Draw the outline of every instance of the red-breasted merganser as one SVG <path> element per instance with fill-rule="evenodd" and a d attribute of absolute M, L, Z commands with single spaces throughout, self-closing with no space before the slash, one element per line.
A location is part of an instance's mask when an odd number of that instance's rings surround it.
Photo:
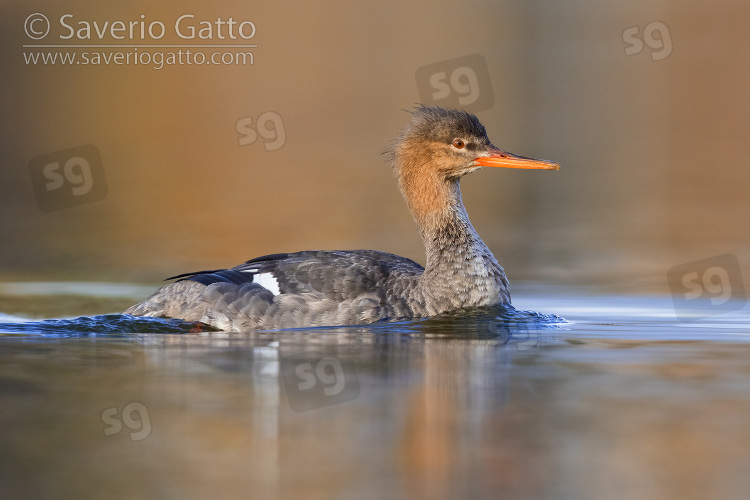
<path fill-rule="evenodd" d="M 471 224 L 462 201 L 459 182 L 461 177 L 482 167 L 498 167 L 557 170 L 558 163 L 513 155 L 492 145 L 483 126 L 475 116 L 464 111 L 421 105 L 413 110 L 411 123 L 398 134 L 388 150 L 398 185 L 414 218 L 426 250 L 426 268 L 407 258 L 372 250 L 334 251 L 310 251 L 276 254 L 256 258 L 230 269 L 188 273 L 173 277 L 177 281 L 162 287 L 146 300 L 128 309 L 125 314 L 174 318 L 203 323 L 225 331 L 264 330 L 307 327 L 368 324 L 374 321 L 419 318 L 465 308 L 511 304 L 506 274 Z"/>

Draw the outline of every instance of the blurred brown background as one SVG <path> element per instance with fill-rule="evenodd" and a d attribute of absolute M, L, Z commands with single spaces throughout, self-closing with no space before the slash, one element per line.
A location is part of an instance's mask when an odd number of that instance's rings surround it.
<path fill-rule="evenodd" d="M 555 160 L 563 166 L 560 172 L 481 171 L 463 180 L 464 199 L 475 226 L 507 270 L 511 281 L 603 286 L 620 291 L 667 291 L 666 272 L 672 266 L 725 253 L 737 254 L 746 277 L 750 275 L 747 231 L 750 141 L 744 140 L 750 115 L 747 29 L 750 6 L 739 2 L 622 2 L 620 6 L 587 0 L 563 2 L 510 0 L 467 2 L 376 3 L 320 2 L 291 6 L 271 3 L 128 2 L 117 6 L 78 1 L 4 2 L 0 10 L 1 115 L 0 280 L 154 281 L 186 271 L 227 267 L 266 253 L 312 249 L 376 248 L 424 261 L 422 246 L 380 151 L 409 118 L 403 110 L 420 101 L 416 72 L 420 67 L 475 54 L 485 58 L 495 104 L 477 113 L 495 144 L 517 154 Z M 70 12 L 69 21 L 161 20 L 168 34 L 154 43 L 189 43 L 173 37 L 173 21 L 187 12 L 199 20 L 251 20 L 257 28 L 253 65 L 171 65 L 158 70 L 148 65 L 26 65 L 24 44 L 37 43 L 24 33 L 24 23 L 32 13 L 43 13 L 53 24 L 46 43 L 128 43 L 115 40 L 60 40 L 59 16 Z M 35 157 L 91 143 L 100 151 L 108 189 L 105 199 L 45 213 L 38 208 L 28 166 Z M 267 151 L 263 139 L 241 146 L 236 122 L 268 112 L 279 116 L 287 139 L 279 149 Z M 235 42 L 215 39 L 189 41 L 201 45 Z"/>

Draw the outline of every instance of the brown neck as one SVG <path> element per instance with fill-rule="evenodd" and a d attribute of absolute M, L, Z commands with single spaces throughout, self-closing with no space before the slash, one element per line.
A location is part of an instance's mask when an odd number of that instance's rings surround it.
<path fill-rule="evenodd" d="M 425 169 L 409 169 L 399 177 L 399 186 L 423 239 L 439 229 L 450 216 L 451 209 L 461 204 L 460 193 L 457 181 L 450 181 L 441 177 L 439 173 Z"/>
<path fill-rule="evenodd" d="M 504 271 L 472 226 L 462 202 L 459 179 L 441 179 L 433 174 L 421 174 L 418 183 L 416 177 L 403 176 L 399 178 L 399 184 L 417 225 L 425 246 L 426 256 L 425 270 L 419 278 L 418 291 L 426 313 L 431 315 L 458 308 L 510 303 L 508 284 Z"/>
<path fill-rule="evenodd" d="M 481 267 L 493 268 L 498 265 L 491 252 L 474 229 L 470 222 L 462 201 L 459 179 L 447 179 L 434 170 L 420 169 L 411 169 L 399 177 L 399 185 L 409 208 L 415 220 L 426 250 L 426 271 L 431 272 L 473 274 L 474 271 L 484 274 L 485 270 L 475 269 L 481 260 Z M 472 261 L 471 269 L 466 269 L 467 259 Z"/>

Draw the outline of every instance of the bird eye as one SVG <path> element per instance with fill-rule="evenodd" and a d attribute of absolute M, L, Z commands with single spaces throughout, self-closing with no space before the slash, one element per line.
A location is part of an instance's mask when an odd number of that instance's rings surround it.
<path fill-rule="evenodd" d="M 457 139 L 454 139 L 452 143 L 453 147 L 457 148 L 458 149 L 463 149 L 465 146 L 466 145 L 464 140 L 456 138 Z"/>

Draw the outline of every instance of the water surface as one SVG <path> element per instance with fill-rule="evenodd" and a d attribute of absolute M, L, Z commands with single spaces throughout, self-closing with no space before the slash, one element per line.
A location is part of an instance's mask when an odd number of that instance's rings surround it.
<path fill-rule="evenodd" d="M 742 498 L 750 488 L 750 331 L 746 309 L 688 322 L 677 320 L 669 297 L 590 295 L 571 290 L 528 289 L 514 294 L 515 309 L 489 309 L 425 320 L 354 327 L 242 333 L 190 332 L 193 324 L 112 314 L 50 321 L 0 315 L 0 495 L 4 498 L 318 498 L 367 499 L 458 498 L 667 499 Z M 16 292 L 16 310 L 20 295 L 38 303 L 45 300 L 27 290 Z M 80 296 L 103 293 L 76 289 Z"/>

